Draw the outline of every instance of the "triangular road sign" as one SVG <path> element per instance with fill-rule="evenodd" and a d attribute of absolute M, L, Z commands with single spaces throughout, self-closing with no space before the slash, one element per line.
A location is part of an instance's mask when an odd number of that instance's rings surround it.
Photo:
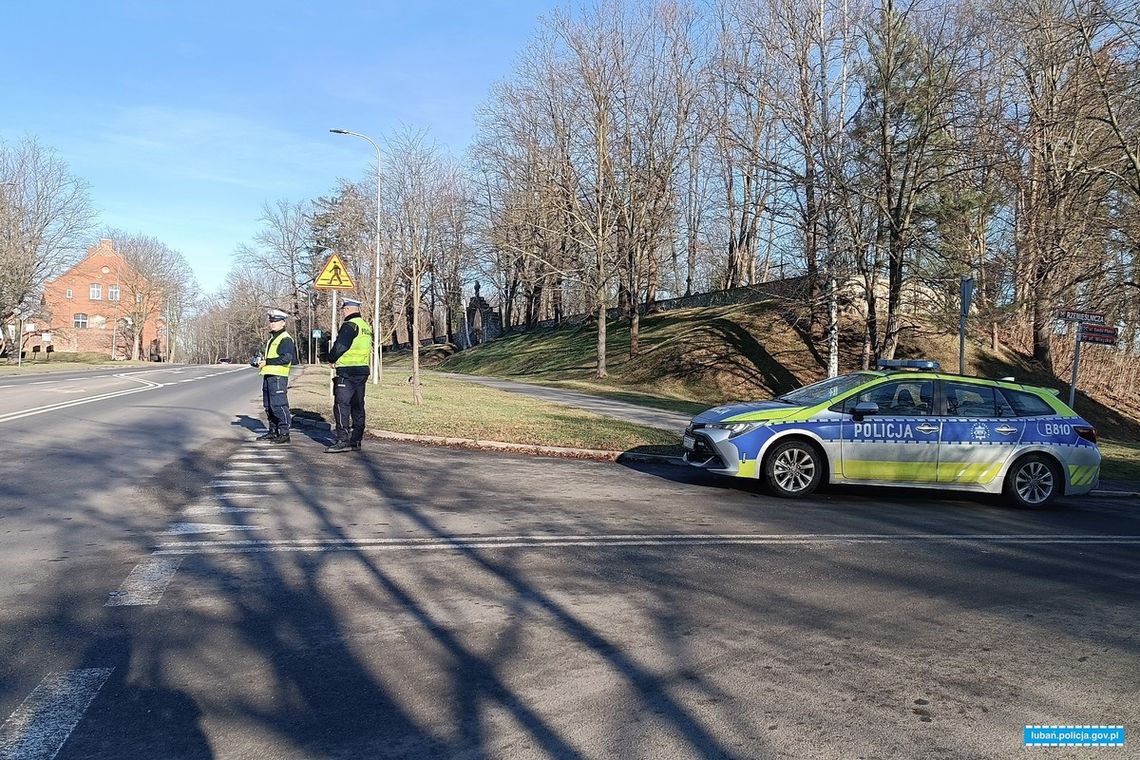
<path fill-rule="evenodd" d="M 339 256 L 334 253 L 330 258 L 314 283 L 314 288 L 328 290 L 350 290 L 354 288 L 352 280 Z"/>

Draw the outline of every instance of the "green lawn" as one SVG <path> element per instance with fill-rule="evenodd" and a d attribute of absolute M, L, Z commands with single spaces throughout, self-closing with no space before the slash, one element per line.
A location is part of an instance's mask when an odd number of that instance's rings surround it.
<path fill-rule="evenodd" d="M 424 404 L 417 407 L 412 402 L 408 367 L 386 364 L 383 384 L 368 384 L 366 400 L 368 428 L 407 434 L 610 451 L 675 451 L 680 437 L 664 431 L 611 419 L 588 412 L 479 385 L 443 377 L 431 371 L 422 372 Z M 307 368 L 303 375 L 292 379 L 289 390 L 291 407 L 331 420 L 330 377 L 327 367 Z"/>
<path fill-rule="evenodd" d="M 1123 480 L 1140 481 L 1140 444 L 1100 440 L 1099 447 L 1103 457 L 1101 472 L 1101 478 L 1109 480 Z"/>
<path fill-rule="evenodd" d="M 101 367 L 135 367 L 146 366 L 159 367 L 163 365 L 150 362 L 122 360 L 113 361 L 103 354 L 95 354 L 79 355 L 70 354 L 66 356 L 48 361 L 40 359 L 33 361 L 25 360 L 20 364 L 0 362 L 0 375 L 27 374 L 46 372 L 53 372 L 86 369 L 93 369 Z"/>
<path fill-rule="evenodd" d="M 697 402 L 612 387 L 596 381 L 557 381 L 537 380 L 534 384 L 574 391 L 650 408 L 695 415 L 708 409 L 715 404 L 704 402 Z"/>

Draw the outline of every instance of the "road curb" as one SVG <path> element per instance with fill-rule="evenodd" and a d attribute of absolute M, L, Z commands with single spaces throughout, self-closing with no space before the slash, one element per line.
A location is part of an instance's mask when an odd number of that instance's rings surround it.
<path fill-rule="evenodd" d="M 625 452 L 511 443 L 487 440 L 407 434 L 381 430 L 368 430 L 369 436 L 383 440 L 485 450 L 492 450 L 531 455 L 618 462 L 660 462 L 672 464 L 684 464 L 681 458 L 672 456 L 633 452 Z"/>
<path fill-rule="evenodd" d="M 1089 492 L 1090 496 L 1109 498 L 1140 498 L 1140 492 L 1134 491 L 1102 490 L 1100 489 L 1095 489 Z"/>

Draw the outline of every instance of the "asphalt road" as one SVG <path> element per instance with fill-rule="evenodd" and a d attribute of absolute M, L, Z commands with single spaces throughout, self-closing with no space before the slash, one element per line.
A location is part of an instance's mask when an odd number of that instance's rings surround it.
<path fill-rule="evenodd" d="M 86 388 L 106 399 L 15 417 L 72 394 L 42 384 L 0 394 L 0 677 L 0 759 L 40 758 L 868 758 L 1007 757 L 1022 751 L 1025 724 L 1139 725 L 1140 512 L 1136 501 L 1081 498 L 1042 512 L 1019 512 L 984 499 L 926 492 L 830 491 L 811 501 L 790 502 L 689 469 L 542 459 L 368 442 L 361 455 L 322 455 L 327 429 L 303 426 L 287 449 L 253 442 L 259 382 L 249 369 L 174 368 Z M 1048 749 L 1049 757 L 1088 757 L 1088 750 Z M 1131 743 L 1104 756 L 1135 756 Z"/>

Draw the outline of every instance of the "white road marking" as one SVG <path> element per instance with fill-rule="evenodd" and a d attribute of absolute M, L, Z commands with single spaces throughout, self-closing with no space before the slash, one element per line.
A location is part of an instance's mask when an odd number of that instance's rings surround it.
<path fill-rule="evenodd" d="M 226 488 L 234 486 L 252 486 L 265 485 L 258 481 L 244 481 L 222 480 L 215 480 L 208 485 L 213 488 Z"/>
<path fill-rule="evenodd" d="M 146 373 L 169 372 L 169 370 L 156 369 L 133 372 L 115 373 L 113 377 L 142 384 L 142 387 L 110 392 L 84 398 L 61 402 L 31 409 L 0 415 L 0 423 L 6 422 L 53 411 L 123 396 L 163 387 L 175 384 L 156 382 L 135 376 Z M 39 384 L 57 381 L 39 381 L 31 384 Z M 238 370 L 229 370 L 217 374 L 225 374 Z M 108 376 L 99 374 L 100 378 Z"/>
<path fill-rule="evenodd" d="M 105 606 L 122 606 L 153 605 L 157 604 L 180 566 L 182 561 L 151 557 L 137 565 L 124 581 L 118 590 L 110 594 Z"/>
<path fill-rule="evenodd" d="M 575 547 L 687 546 L 734 545 L 810 545 L 907 542 L 1013 544 L 1082 544 L 1087 545 L 1140 544 L 1140 536 L 1079 535 L 927 534 L 669 534 L 657 535 L 620 534 L 616 535 L 569 535 L 469 536 L 446 538 L 311 539 L 172 542 L 159 544 L 154 555 L 174 555 L 265 552 L 344 551 L 375 549 L 407 549 L 421 551 L 451 551 L 459 549 Z"/>
<path fill-rule="evenodd" d="M 4 760 L 52 760 L 58 753 L 112 672 L 114 668 L 86 668 L 48 674 L 0 727 L 0 757 Z"/>
<path fill-rule="evenodd" d="M 145 386 L 101 394 L 84 398 L 61 402 L 21 411 L 0 415 L 0 423 L 28 417 L 44 413 L 95 402 L 125 396 L 163 387 L 162 385 L 143 380 L 136 380 L 140 382 L 149 383 Z"/>
<path fill-rule="evenodd" d="M 227 494 L 222 494 L 217 497 L 226 501 L 229 501 L 233 499 L 258 498 L 268 498 L 274 496 L 274 494 L 256 493 L 258 494 L 236 493 L 225 493 Z"/>
<path fill-rule="evenodd" d="M 44 381 L 40 381 L 29 383 L 31 385 L 39 385 L 48 384 L 56 382 L 55 380 L 46 380 Z"/>
<path fill-rule="evenodd" d="M 268 513 L 269 509 L 260 508 L 238 507 L 231 507 L 219 505 L 213 506 L 202 505 L 189 507 L 183 510 L 183 514 L 188 516 L 218 514 L 243 513 Z"/>
<path fill-rule="evenodd" d="M 163 531 L 163 535 L 183 535 L 209 533 L 221 533 L 239 531 L 262 530 L 262 526 L 252 526 L 228 524 L 194 523 L 173 523 L 167 530 Z"/>

